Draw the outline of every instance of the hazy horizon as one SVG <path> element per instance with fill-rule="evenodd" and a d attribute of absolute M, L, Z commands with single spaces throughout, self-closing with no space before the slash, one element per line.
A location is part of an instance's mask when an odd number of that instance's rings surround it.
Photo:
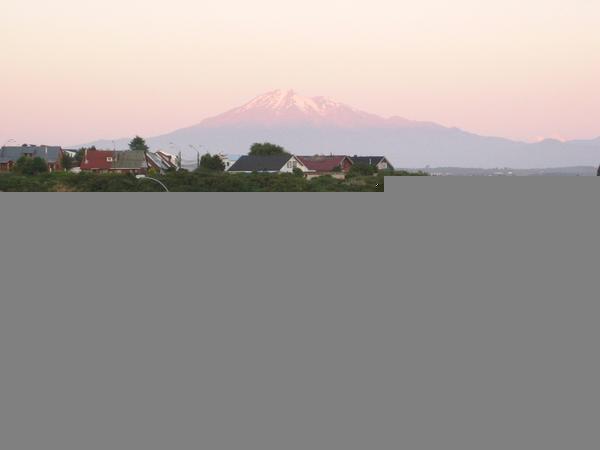
<path fill-rule="evenodd" d="M 155 136 L 194 124 L 239 105 L 260 94 L 279 88 L 292 88 L 307 96 L 326 96 L 379 116 L 399 116 L 414 120 L 430 121 L 480 134 L 531 142 L 544 138 L 589 139 L 600 136 L 600 57 L 600 3 L 583 0 L 565 1 L 547 0 L 484 2 L 472 0 L 411 2 L 380 0 L 354 2 L 306 0 L 301 6 L 268 0 L 249 2 L 225 0 L 208 7 L 191 0 L 156 1 L 4 0 L 0 42 L 4 70 L 0 74 L 0 144 L 9 139 L 25 142 L 66 145 L 134 135 Z"/>

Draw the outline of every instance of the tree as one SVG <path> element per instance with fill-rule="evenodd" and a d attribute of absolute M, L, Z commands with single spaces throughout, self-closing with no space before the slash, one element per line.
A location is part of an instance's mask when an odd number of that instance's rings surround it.
<path fill-rule="evenodd" d="M 147 152 L 149 148 L 145 141 L 142 137 L 138 136 L 136 136 L 129 144 L 129 146 L 130 150 L 135 151 L 135 150 Z"/>
<path fill-rule="evenodd" d="M 86 149 L 82 148 L 76 154 L 74 158 L 76 164 L 80 166 L 83 161 L 85 157 L 85 150 Z"/>
<path fill-rule="evenodd" d="M 66 152 L 62 154 L 61 159 L 61 164 L 62 168 L 66 171 L 70 171 L 73 168 L 75 163 L 75 159 Z"/>
<path fill-rule="evenodd" d="M 200 162 L 200 168 L 204 170 L 215 171 L 223 172 L 225 169 L 225 165 L 221 158 L 217 155 L 212 155 L 209 153 L 207 153 L 201 157 Z"/>
<path fill-rule="evenodd" d="M 287 155 L 289 154 L 283 147 L 266 142 L 264 143 L 256 143 L 252 145 L 250 150 L 249 155 L 254 156 L 260 156 L 283 155 Z"/>
<path fill-rule="evenodd" d="M 375 166 L 362 163 L 357 163 L 352 165 L 347 175 L 348 179 L 355 176 L 370 176 L 376 174 L 378 170 Z"/>
<path fill-rule="evenodd" d="M 35 175 L 48 172 L 48 167 L 46 162 L 43 158 L 37 157 L 33 158 L 25 156 L 21 156 L 17 161 L 14 167 L 15 172 L 25 175 Z"/>

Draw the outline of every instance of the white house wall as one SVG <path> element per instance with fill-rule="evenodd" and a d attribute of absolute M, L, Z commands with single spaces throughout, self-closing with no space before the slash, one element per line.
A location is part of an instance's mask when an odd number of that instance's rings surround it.
<path fill-rule="evenodd" d="M 309 172 L 309 171 L 306 166 L 305 166 L 294 156 L 291 157 L 289 161 L 285 164 L 284 165 L 280 171 L 280 173 L 293 173 L 294 168 L 299 168 L 303 173 Z M 294 166 L 293 164 L 295 161 L 296 165 Z M 287 167 L 291 163 L 291 167 Z"/>

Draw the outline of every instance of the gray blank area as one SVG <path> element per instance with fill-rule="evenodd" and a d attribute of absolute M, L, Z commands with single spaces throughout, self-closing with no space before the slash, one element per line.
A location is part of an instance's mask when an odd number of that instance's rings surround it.
<path fill-rule="evenodd" d="M 600 181 L 594 178 L 388 178 L 384 194 L 0 194 L 0 448 L 10 450 L 117 450 L 242 449 L 278 450 L 597 449 L 600 441 L 599 325 Z"/>

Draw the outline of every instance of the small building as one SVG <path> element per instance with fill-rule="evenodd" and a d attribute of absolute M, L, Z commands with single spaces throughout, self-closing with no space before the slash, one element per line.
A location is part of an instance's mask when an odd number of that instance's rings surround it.
<path fill-rule="evenodd" d="M 349 157 L 342 155 L 316 155 L 314 156 L 297 156 L 298 160 L 302 162 L 308 169 L 307 178 L 309 179 L 321 176 L 328 175 L 339 179 L 343 179 L 353 165 L 353 161 Z"/>
<path fill-rule="evenodd" d="M 375 167 L 379 170 L 394 170 L 394 167 L 385 156 L 356 156 L 356 155 L 351 158 L 355 164 L 359 164 L 370 165 Z"/>
<path fill-rule="evenodd" d="M 91 150 L 86 150 L 80 167 L 82 171 L 101 173 L 127 173 L 136 175 L 141 174 L 146 174 L 150 168 L 162 173 L 176 167 L 172 156 L 163 152 L 146 152 L 139 150 L 131 151 Z"/>
<path fill-rule="evenodd" d="M 254 172 L 271 173 L 292 173 L 296 168 L 306 173 L 310 171 L 298 158 L 292 155 L 282 155 L 260 156 L 246 155 L 241 157 L 229 168 L 228 172 L 233 173 L 250 173 Z"/>
<path fill-rule="evenodd" d="M 161 151 L 155 152 L 149 152 L 145 155 L 147 156 L 148 167 L 156 170 L 162 173 L 168 170 L 177 169 L 176 158 L 172 155 L 168 153 Z"/>
<path fill-rule="evenodd" d="M 146 174 L 150 168 L 162 173 L 176 167 L 172 155 L 162 152 L 151 153 L 140 150 L 128 150 L 124 151 L 104 150 L 86 150 L 81 161 L 81 170 L 85 172 L 110 173 L 129 173 L 135 175 Z"/>
<path fill-rule="evenodd" d="M 37 146 L 24 144 L 24 145 L 19 147 L 15 146 L 4 147 L 0 148 L 0 172 L 6 172 L 11 171 L 18 160 L 22 157 L 27 157 L 34 158 L 38 157 L 43 159 L 47 164 L 49 172 L 52 172 L 61 170 L 61 160 L 63 152 L 62 148 L 57 146 Z"/>
<path fill-rule="evenodd" d="M 100 173 L 107 173 L 114 170 L 117 152 L 104 150 L 85 150 L 80 167 L 81 171 L 86 171 Z"/>

